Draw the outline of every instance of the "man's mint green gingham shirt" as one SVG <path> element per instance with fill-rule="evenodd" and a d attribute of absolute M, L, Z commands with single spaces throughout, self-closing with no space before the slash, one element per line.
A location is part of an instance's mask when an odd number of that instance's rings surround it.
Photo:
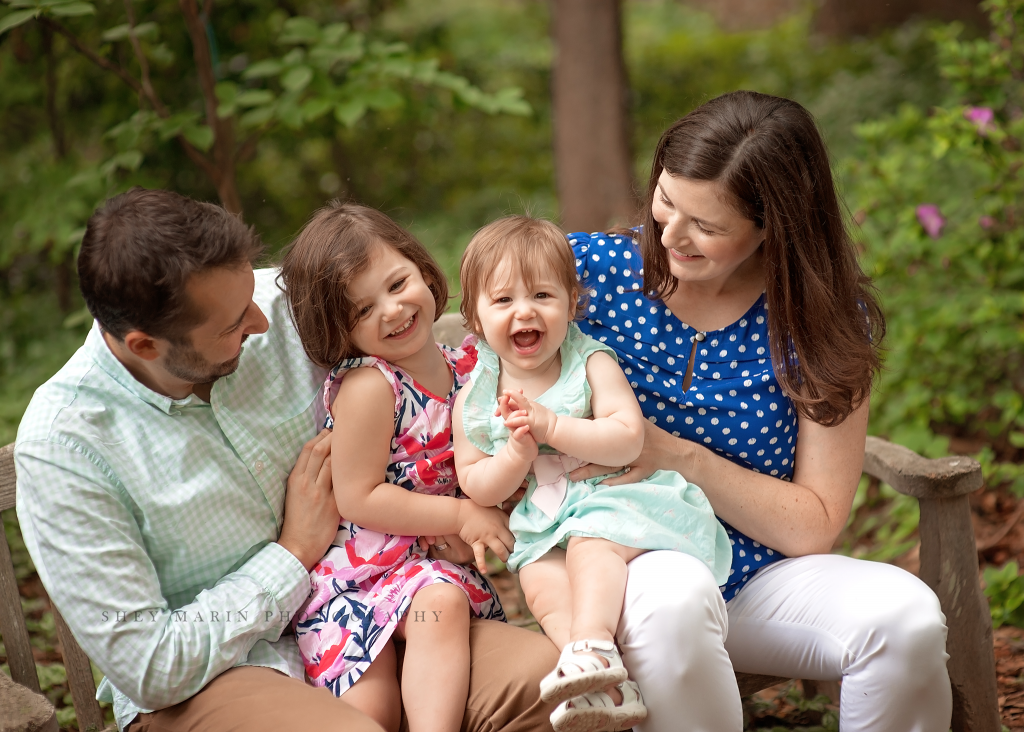
<path fill-rule="evenodd" d="M 27 546 L 45 587 L 88 655 L 106 676 L 97 697 L 113 702 L 119 730 L 139 712 L 164 708 L 191 697 L 222 672 L 237 665 L 264 665 L 302 679 L 303 668 L 293 636 L 281 634 L 309 592 L 309 576 L 299 561 L 276 542 L 282 522 L 287 477 L 304 443 L 314 436 L 326 415 L 319 396 L 326 373 L 308 362 L 292 324 L 285 299 L 275 284 L 276 270 L 257 270 L 254 299 L 269 319 L 268 333 L 248 337 L 236 372 L 215 382 L 209 405 L 194 395 L 177 401 L 151 391 L 136 380 L 111 353 L 95 325 L 83 346 L 55 376 L 37 390 L 21 423 L 15 447 L 18 516 Z"/>

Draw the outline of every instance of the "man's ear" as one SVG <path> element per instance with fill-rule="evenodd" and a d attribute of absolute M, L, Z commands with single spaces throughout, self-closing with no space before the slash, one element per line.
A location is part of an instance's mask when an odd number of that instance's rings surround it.
<path fill-rule="evenodd" d="M 134 330 L 128 332 L 125 336 L 123 342 L 125 349 L 137 357 L 147 361 L 152 361 L 159 357 L 160 353 L 154 338 L 141 331 Z"/>

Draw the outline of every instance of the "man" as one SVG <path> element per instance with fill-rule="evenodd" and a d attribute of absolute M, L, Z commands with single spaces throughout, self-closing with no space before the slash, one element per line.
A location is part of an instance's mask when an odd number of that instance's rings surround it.
<path fill-rule="evenodd" d="M 325 690 L 308 686 L 289 622 L 309 593 L 308 570 L 321 558 L 335 535 L 339 518 L 331 491 L 330 440 L 316 429 L 324 420 L 321 389 L 325 374 L 306 359 L 273 270 L 252 271 L 262 249 L 254 232 L 220 208 L 166 192 L 136 188 L 107 202 L 89 221 L 78 263 L 81 290 L 96 323 L 80 351 L 36 393 L 22 421 L 14 451 L 18 476 L 18 514 L 25 540 L 44 585 L 88 655 L 105 674 L 99 699 L 113 702 L 118 729 L 125 730 L 379 730 L 373 721 Z M 464 729 L 533 730 L 546 726 L 548 709 L 538 701 L 538 679 L 556 663 L 555 651 L 543 637 L 496 622 L 478 621 L 471 630 L 471 688 Z"/>

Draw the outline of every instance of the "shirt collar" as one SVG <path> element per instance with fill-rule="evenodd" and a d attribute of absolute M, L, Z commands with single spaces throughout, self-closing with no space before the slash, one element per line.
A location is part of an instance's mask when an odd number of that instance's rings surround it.
<path fill-rule="evenodd" d="M 178 409 L 196 406 L 207 406 L 205 402 L 194 394 L 182 399 L 174 399 L 151 390 L 136 379 L 116 357 L 111 351 L 104 338 L 98 325 L 95 321 L 87 337 L 85 345 L 93 359 L 110 377 L 136 397 L 170 415 L 176 414 Z"/>

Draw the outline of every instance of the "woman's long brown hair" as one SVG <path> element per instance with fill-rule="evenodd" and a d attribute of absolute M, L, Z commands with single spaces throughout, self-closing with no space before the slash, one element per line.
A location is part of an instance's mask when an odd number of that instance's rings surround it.
<path fill-rule="evenodd" d="M 885 333 L 885 321 L 869 278 L 861 270 L 845 224 L 826 149 L 811 115 L 795 101 L 740 90 L 711 100 L 676 122 L 662 135 L 656 150 L 642 215 L 644 225 L 639 237 L 644 263 L 644 288 L 649 298 L 668 299 L 679 284 L 669 271 L 668 253 L 661 243 L 662 229 L 651 213 L 661 172 L 686 179 L 716 182 L 729 194 L 737 211 L 765 230 L 763 253 L 770 349 L 776 375 L 800 414 L 828 427 L 841 423 L 870 393 L 871 383 L 880 366 L 880 346 Z"/>

